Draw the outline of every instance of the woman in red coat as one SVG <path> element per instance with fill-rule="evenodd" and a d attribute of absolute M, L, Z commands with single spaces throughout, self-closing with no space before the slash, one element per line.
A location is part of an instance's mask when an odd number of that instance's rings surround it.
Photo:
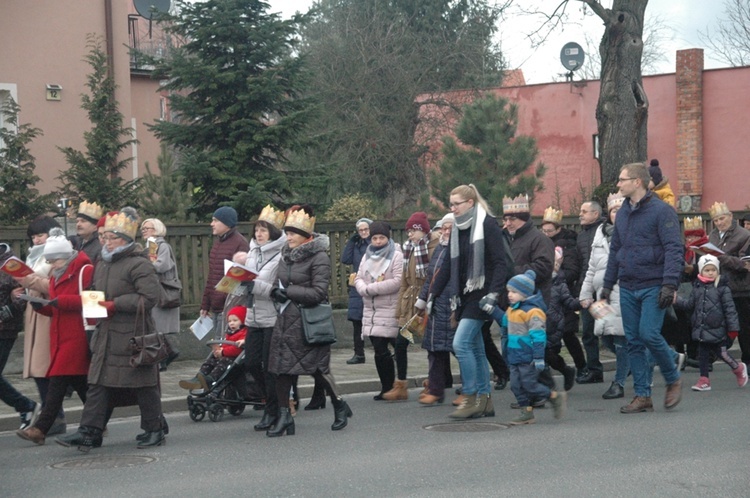
<path fill-rule="evenodd" d="M 27 429 L 17 431 L 18 436 L 40 445 L 45 443 L 45 437 L 61 408 L 68 386 L 72 386 L 84 403 L 86 398 L 88 372 L 90 359 L 88 342 L 83 323 L 80 290 L 90 288 L 94 270 L 87 255 L 83 252 L 75 251 L 60 229 L 53 229 L 45 245 L 43 256 L 51 266 L 49 291 L 50 303 L 44 306 L 38 303 L 31 303 L 36 311 L 47 316 L 51 316 L 50 333 L 50 365 L 47 376 L 50 380 L 46 402 L 36 423 Z"/>

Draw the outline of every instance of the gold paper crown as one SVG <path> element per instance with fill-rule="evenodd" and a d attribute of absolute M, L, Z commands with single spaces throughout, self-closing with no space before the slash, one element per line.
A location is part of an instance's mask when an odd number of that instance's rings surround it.
<path fill-rule="evenodd" d="M 561 225 L 563 214 L 562 210 L 557 210 L 550 206 L 544 212 L 543 219 L 543 223 L 553 223 L 557 225 Z"/>
<path fill-rule="evenodd" d="M 684 231 L 704 229 L 702 216 L 697 216 L 695 217 L 686 217 L 684 220 Z"/>
<path fill-rule="evenodd" d="M 105 232 L 111 232 L 128 237 L 133 240 L 135 239 L 138 231 L 138 222 L 122 212 L 119 212 L 113 215 L 107 215 L 105 220 L 104 229 Z"/>
<path fill-rule="evenodd" d="M 513 199 L 506 197 L 508 196 L 503 197 L 503 213 L 504 215 L 516 213 L 529 213 L 529 204 L 528 195 L 524 194 L 525 195 L 520 195 Z"/>
<path fill-rule="evenodd" d="M 315 217 L 310 217 L 302 208 L 294 211 L 289 212 L 284 223 L 284 229 L 291 228 L 295 228 L 309 234 L 313 233 L 315 225 Z"/>
<path fill-rule="evenodd" d="M 277 228 L 281 230 L 284 226 L 285 218 L 284 212 L 279 210 L 275 210 L 269 203 L 261 212 L 258 221 L 265 221 L 269 223 Z"/>
<path fill-rule="evenodd" d="M 731 214 L 730 210 L 725 202 L 715 202 L 709 209 L 709 214 L 712 220 L 713 219 L 719 216 L 727 214 Z"/>
<path fill-rule="evenodd" d="M 82 215 L 95 221 L 93 222 L 96 223 L 101 218 L 104 212 L 102 207 L 95 203 L 89 203 L 86 201 L 80 202 L 79 208 L 77 214 Z"/>
<path fill-rule="evenodd" d="M 615 207 L 618 207 L 622 205 L 624 201 L 624 196 L 619 192 L 615 192 L 617 193 L 612 193 L 608 196 L 607 201 L 607 207 L 608 211 Z"/>

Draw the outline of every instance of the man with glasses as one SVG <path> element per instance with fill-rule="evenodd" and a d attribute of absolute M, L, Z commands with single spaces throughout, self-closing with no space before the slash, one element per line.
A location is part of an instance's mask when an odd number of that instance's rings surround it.
<path fill-rule="evenodd" d="M 577 288 L 572 293 L 576 295 L 580 294 L 580 287 L 585 278 L 588 268 L 592 244 L 598 227 L 604 221 L 601 205 L 595 201 L 587 201 L 581 205 L 579 216 L 581 228 L 576 241 L 576 247 L 580 272 L 578 278 Z M 580 371 L 575 381 L 580 384 L 597 383 L 603 382 L 603 368 L 599 358 L 599 339 L 594 333 L 594 319 L 586 308 L 580 311 L 582 327 L 582 341 L 586 356 L 586 367 Z M 591 299 L 595 301 L 596 296 L 580 296 L 581 300 Z"/>
<path fill-rule="evenodd" d="M 362 335 L 363 301 L 353 284 L 354 280 L 352 276 L 356 276 L 363 257 L 370 243 L 370 224 L 374 221 L 364 217 L 355 222 L 356 233 L 349 239 L 341 255 L 341 263 L 352 266 L 352 272 L 350 276 L 348 290 L 348 303 L 347 320 L 353 323 L 353 336 L 354 354 L 346 363 L 352 365 L 365 363 L 364 341 Z"/>
<path fill-rule="evenodd" d="M 666 308 L 673 304 L 683 265 L 683 251 L 680 226 L 675 210 L 647 189 L 650 179 L 647 166 L 643 163 L 631 163 L 622 167 L 617 184 L 625 200 L 617 215 L 610 246 L 610 252 L 601 297 L 607 301 L 615 284 L 619 282 L 621 311 L 631 369 L 634 381 L 635 396 L 631 403 L 621 408 L 621 413 L 636 413 L 654 411 L 651 396 L 651 367 L 648 355 L 649 351 L 667 382 L 664 405 L 667 410 L 674 408 L 681 400 L 681 374 L 674 360 L 674 354 L 661 334 Z"/>

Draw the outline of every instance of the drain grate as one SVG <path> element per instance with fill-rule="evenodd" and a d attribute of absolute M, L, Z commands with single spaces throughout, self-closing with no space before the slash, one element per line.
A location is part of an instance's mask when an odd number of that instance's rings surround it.
<path fill-rule="evenodd" d="M 102 469 L 125 468 L 148 464 L 155 462 L 158 458 L 145 456 L 118 456 L 114 457 L 91 457 L 69 460 L 50 465 L 51 468 L 58 469 L 74 470 L 81 469 Z"/>
<path fill-rule="evenodd" d="M 468 423 L 444 423 L 427 425 L 422 428 L 426 430 L 438 432 L 485 432 L 501 430 L 510 428 L 507 424 L 497 423 L 487 423 L 483 422 L 479 423 L 475 422 L 470 422 Z"/>

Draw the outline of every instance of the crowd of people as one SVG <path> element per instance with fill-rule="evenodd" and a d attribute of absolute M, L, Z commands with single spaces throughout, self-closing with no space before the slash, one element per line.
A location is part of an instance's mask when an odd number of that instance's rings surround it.
<path fill-rule="evenodd" d="M 532 222 L 528 197 L 504 198 L 500 220 L 473 184 L 461 185 L 450 191 L 449 212 L 432 228 L 424 211 L 411 214 L 404 228 L 408 238 L 402 246 L 395 241 L 389 223 L 361 217 L 354 225 L 356 231 L 342 250 L 341 263 L 351 266 L 347 319 L 352 322 L 354 349 L 349 365 L 366 363 L 365 340 L 369 340 L 380 385 L 375 401 L 408 401 L 408 349 L 417 337 L 428 356 L 428 373 L 418 403 L 429 406 L 444 403 L 447 389 L 453 388 L 451 354 L 460 366 L 461 384 L 450 418 L 458 420 L 495 416 L 490 365 L 499 390 L 509 382 L 519 414 L 510 424 L 535 424 L 534 409 L 549 403 L 556 419 L 565 414 L 568 393 L 575 385 L 604 382 L 599 343 L 616 355 L 615 377 L 602 396 L 606 400 L 624 398 L 627 378 L 632 375 L 634 397 L 619 410 L 625 414 L 652 411 L 652 371 L 657 364 L 666 384 L 664 409 L 671 410 L 682 400 L 682 369 L 691 362 L 701 370 L 693 391 L 710 391 L 709 371 L 716 358 L 728 363 L 740 387 L 747 385 L 750 356 L 750 231 L 735 220 L 725 203 L 715 202 L 709 210 L 714 229 L 706 235 L 701 217 L 685 219 L 684 234 L 674 207 L 674 196 L 656 161 L 624 165 L 605 209 L 594 199 L 581 204 L 579 232 L 562 227 L 562 211 L 549 206 L 538 229 Z M 138 449 L 162 445 L 169 429 L 161 410 L 159 372 L 178 356 L 179 304 L 165 295 L 165 287 L 180 285 L 174 251 L 166 241 L 166 226 L 156 218 L 141 219 L 133 207 L 107 213 L 96 203 L 82 202 L 76 216 L 76 236 L 68 240 L 53 217 L 39 216 L 28 225 L 30 275 L 12 276 L 0 271 L 0 374 L 19 331 L 24 330 L 24 376 L 35 380 L 40 404 L 21 394 L 0 375 L 0 398 L 21 415 L 20 437 L 39 445 L 54 434 L 58 443 L 85 451 L 101 446 L 103 434 L 116 406 L 139 405 L 143 432 L 136 437 Z M 214 237 L 199 315 L 212 317 L 216 333 L 223 339 L 193 377 L 179 382 L 184 389 L 207 391 L 244 350 L 244 367 L 256 382 L 264 403 L 263 417 L 253 428 L 271 437 L 294 435 L 298 376 L 312 376 L 316 385 L 306 410 L 324 408 L 327 395 L 334 409 L 333 432 L 345 428 L 353 412 L 341 395 L 330 368 L 331 346 L 308 343 L 304 310 L 327 303 L 331 269 L 328 236 L 315 232 L 315 214 L 309 205 L 295 205 L 284 211 L 269 205 L 259 214 L 249 242 L 237 229 L 238 213 L 228 205 L 215 210 L 210 226 Z M 161 364 L 132 366 L 132 337 L 157 331 L 167 334 L 171 353 Z M 257 274 L 228 294 L 216 288 L 225 273 L 224 260 L 235 261 Z M 77 432 L 67 435 L 63 399 L 73 390 L 85 404 Z M 82 293 L 100 291 L 100 318 L 83 317 Z M 7 244 L 0 244 L 0 264 L 15 255 Z M 727 352 L 735 339 L 740 340 L 740 362 Z M 500 326 L 500 348 L 489 333 L 493 320 Z M 565 345 L 574 364 L 569 366 L 560 351 Z M 559 389 L 551 368 L 563 375 Z"/>

